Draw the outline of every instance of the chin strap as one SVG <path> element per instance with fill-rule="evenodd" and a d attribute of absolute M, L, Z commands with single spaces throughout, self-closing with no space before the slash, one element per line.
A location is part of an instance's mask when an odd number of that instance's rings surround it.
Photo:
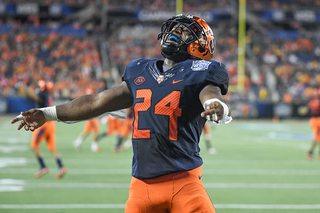
<path fill-rule="evenodd" d="M 178 63 L 179 62 L 196 57 L 190 54 L 185 50 L 186 48 L 185 44 L 178 46 L 177 45 L 172 43 L 164 42 L 161 47 L 161 53 L 164 57 L 174 61 Z"/>
<path fill-rule="evenodd" d="M 178 63 L 179 62 L 184 61 L 188 59 L 197 60 L 203 60 L 203 59 L 191 54 L 186 51 L 188 45 L 184 44 L 177 46 L 177 45 L 172 43 L 164 42 L 161 46 L 161 53 L 164 57 L 174 61 Z"/>

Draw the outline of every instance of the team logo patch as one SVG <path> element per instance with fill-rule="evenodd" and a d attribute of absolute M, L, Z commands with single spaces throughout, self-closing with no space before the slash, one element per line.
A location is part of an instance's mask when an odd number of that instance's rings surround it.
<path fill-rule="evenodd" d="M 205 61 L 193 61 L 193 63 L 191 69 L 194 71 L 203 71 L 207 69 L 208 69 L 209 65 L 213 62 Z"/>
<path fill-rule="evenodd" d="M 136 85 L 140 85 L 145 82 L 145 78 L 142 76 L 137 77 L 134 81 L 134 82 Z"/>

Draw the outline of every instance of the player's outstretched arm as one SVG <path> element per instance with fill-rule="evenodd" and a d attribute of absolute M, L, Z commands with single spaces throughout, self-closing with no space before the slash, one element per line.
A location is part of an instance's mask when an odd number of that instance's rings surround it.
<path fill-rule="evenodd" d="M 231 121 L 232 119 L 230 115 L 230 107 L 226 104 L 219 87 L 211 85 L 208 85 L 200 92 L 199 97 L 201 102 L 204 108 L 204 110 L 201 114 L 202 117 L 206 117 L 208 121 L 209 120 L 213 121 L 217 123 L 227 123 Z"/>
<path fill-rule="evenodd" d="M 133 102 L 132 96 L 127 86 L 126 82 L 122 82 L 121 84 L 111 89 L 102 92 L 97 94 L 87 95 L 82 96 L 73 100 L 72 101 L 62 105 L 58 105 L 56 108 L 57 112 L 57 118 L 62 121 L 71 121 L 84 120 L 92 118 L 100 115 L 106 112 L 115 111 L 120 109 L 124 109 L 132 106 Z"/>
<path fill-rule="evenodd" d="M 43 125 L 46 121 L 50 120 L 73 121 L 77 121 L 89 119 L 100 115 L 106 112 L 118 110 L 127 108 L 132 106 L 133 101 L 132 96 L 125 82 L 123 82 L 116 87 L 102 92 L 97 94 L 87 95 L 82 96 L 71 101 L 65 104 L 60 105 L 53 107 L 44 108 L 38 109 L 32 109 L 26 112 L 23 112 L 18 116 L 11 121 L 12 124 L 20 120 L 23 120 L 18 126 L 18 130 L 23 127 L 27 130 L 33 131 L 37 128 Z"/>

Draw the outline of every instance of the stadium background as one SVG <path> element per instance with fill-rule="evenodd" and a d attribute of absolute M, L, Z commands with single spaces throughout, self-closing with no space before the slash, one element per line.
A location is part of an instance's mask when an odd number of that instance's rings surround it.
<path fill-rule="evenodd" d="M 60 184 L 49 179 L 33 180 L 32 173 L 36 166 L 31 152 L 27 147 L 30 135 L 26 132 L 16 132 L 13 126 L 8 126 L 10 118 L 15 114 L 33 107 L 34 103 L 25 96 L 25 90 L 42 78 L 55 83 L 53 90 L 54 104 L 62 103 L 84 94 L 87 87 L 93 87 L 98 91 L 113 87 L 120 82 L 122 73 L 127 63 L 134 58 L 161 58 L 157 36 L 162 22 L 180 11 L 176 6 L 183 1 L 167 0 L 125 0 L 121 1 L 111 0 L 48 0 L 44 1 L 0 0 L 0 151 L 0 212 L 34 212 L 42 210 L 60 212 L 66 209 L 70 212 L 76 211 L 121 212 L 127 196 L 127 184 L 130 180 L 130 151 L 117 155 L 109 151 L 116 138 L 110 137 L 103 147 L 105 155 L 90 153 L 89 148 L 81 153 L 76 153 L 71 144 L 83 127 L 82 123 L 69 126 L 58 124 L 57 138 L 69 171 Z M 319 91 L 320 75 L 320 0 L 314 0 L 184 0 L 182 5 L 184 14 L 194 14 L 203 18 L 211 25 L 217 39 L 217 49 L 213 59 L 225 63 L 230 77 L 230 93 L 224 98 L 230 103 L 235 121 L 226 127 L 212 127 L 213 142 L 219 152 L 213 157 L 203 153 L 208 172 L 204 182 L 209 188 L 209 193 L 219 212 L 302 212 L 319 212 L 319 163 L 311 164 L 303 158 L 311 141 L 311 130 L 306 122 L 309 115 L 307 104 L 311 97 Z M 104 160 L 114 162 L 113 165 L 100 163 Z M 102 190 L 111 187 L 112 193 Z M 271 122 L 279 118 L 281 123 Z M 90 182 L 93 189 L 84 184 Z M 109 185 L 100 185 L 107 180 Z M 46 159 L 50 162 L 51 156 L 47 155 Z M 93 195 L 86 197 L 81 193 Z"/>
<path fill-rule="evenodd" d="M 159 43 L 156 38 L 161 23 L 176 13 L 176 0 L 152 1 L 125 1 L 120 4 L 118 1 L 31 1 L 0 1 L 1 64 L 0 75 L 0 113 L 15 113 L 21 111 L 21 107 L 31 105 L 17 104 L 24 94 L 24 87 L 42 78 L 55 82 L 54 93 L 55 103 L 82 95 L 86 85 L 94 83 L 99 91 L 117 84 L 126 64 L 132 59 L 141 57 L 152 58 L 162 58 L 159 49 Z M 319 67 L 320 48 L 319 43 L 319 28 L 320 16 L 318 0 L 244 1 L 227 0 L 221 1 L 194 1 L 190 0 L 183 3 L 183 13 L 202 16 L 211 25 L 217 39 L 217 48 L 214 59 L 225 63 L 230 77 L 230 85 L 239 85 L 231 88 L 231 92 L 226 98 L 232 106 L 235 118 L 270 118 L 276 116 L 286 118 L 301 118 L 309 116 L 305 106 L 320 82 Z M 246 23 L 244 27 L 245 33 L 245 63 L 238 65 L 238 39 L 239 19 L 239 2 L 246 3 L 245 17 Z"/>

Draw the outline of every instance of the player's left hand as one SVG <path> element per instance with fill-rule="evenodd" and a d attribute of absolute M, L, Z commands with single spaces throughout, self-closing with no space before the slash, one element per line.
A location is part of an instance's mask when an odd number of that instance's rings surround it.
<path fill-rule="evenodd" d="M 201 117 L 208 118 L 206 119 L 212 121 L 217 122 L 217 121 L 222 119 L 224 114 L 224 109 L 221 103 L 215 101 L 207 105 L 205 111 L 204 110 L 201 114 Z"/>

